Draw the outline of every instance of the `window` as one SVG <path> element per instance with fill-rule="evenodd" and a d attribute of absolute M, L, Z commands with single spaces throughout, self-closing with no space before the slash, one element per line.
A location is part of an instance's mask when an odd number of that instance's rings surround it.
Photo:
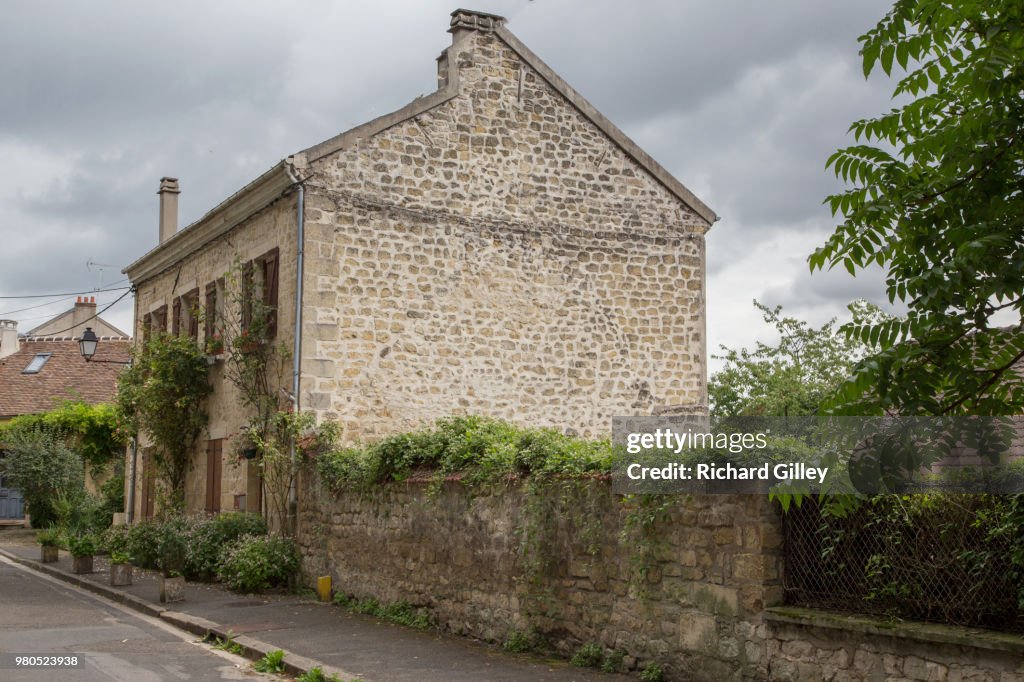
<path fill-rule="evenodd" d="M 254 310 L 253 302 L 257 300 L 261 302 L 262 312 L 265 316 L 263 334 L 265 340 L 276 338 L 278 317 L 277 313 L 278 297 L 279 249 L 276 247 L 261 256 L 244 264 L 242 270 L 242 298 L 241 321 L 242 331 L 249 330 L 252 325 Z"/>
<path fill-rule="evenodd" d="M 206 512 L 215 513 L 220 511 L 222 469 L 222 439 L 207 440 L 207 468 L 206 491 Z"/>
<path fill-rule="evenodd" d="M 37 353 L 34 357 L 22 372 L 24 374 L 36 374 L 40 371 L 52 355 L 51 353 Z"/>
<path fill-rule="evenodd" d="M 266 339 L 275 339 L 277 332 L 278 279 L 279 250 L 274 248 L 258 260 L 262 277 L 262 303 L 264 304 L 267 316 L 266 323 Z"/>
<path fill-rule="evenodd" d="M 151 324 L 150 331 L 153 333 L 158 334 L 167 333 L 168 309 L 167 305 L 164 305 L 159 308 L 151 313 L 150 314 Z"/>
<path fill-rule="evenodd" d="M 198 320 L 200 313 L 198 306 L 198 298 L 199 290 L 197 288 L 173 300 L 172 308 L 172 324 L 171 331 L 173 335 L 177 336 L 185 333 L 194 340 L 198 340 Z"/>

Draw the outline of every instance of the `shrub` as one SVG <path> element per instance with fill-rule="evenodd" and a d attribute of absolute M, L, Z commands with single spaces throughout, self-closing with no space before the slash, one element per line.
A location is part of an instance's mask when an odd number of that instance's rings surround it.
<path fill-rule="evenodd" d="M 116 552 L 129 553 L 129 540 L 131 527 L 126 525 L 108 527 L 102 534 L 99 544 L 101 550 L 112 554 Z"/>
<path fill-rule="evenodd" d="M 296 682 L 341 682 L 340 678 L 333 674 L 329 676 L 324 673 L 320 667 L 313 667 L 307 672 L 296 678 Z"/>
<path fill-rule="evenodd" d="M 247 535 L 265 535 L 267 531 L 266 524 L 262 517 L 256 514 L 238 512 L 222 514 L 205 520 L 195 522 L 191 529 L 185 563 L 185 575 L 190 579 L 202 579 L 207 580 L 215 578 L 217 574 L 217 567 L 224 549 L 240 537 Z"/>
<path fill-rule="evenodd" d="M 136 565 L 146 568 L 157 568 L 159 559 L 160 531 L 160 523 L 153 521 L 145 521 L 131 527 L 127 535 L 127 551 L 136 561 Z"/>
<path fill-rule="evenodd" d="M 591 667 L 596 668 L 601 666 L 604 660 L 604 652 L 602 648 L 599 644 L 593 642 L 589 642 L 581 645 L 570 661 L 572 665 L 579 667 Z"/>
<path fill-rule="evenodd" d="M 91 556 L 96 553 L 97 543 L 95 537 L 89 534 L 73 536 L 68 539 L 69 550 L 73 556 L 78 557 Z"/>
<path fill-rule="evenodd" d="M 226 548 L 222 555 L 217 572 L 219 578 L 232 590 L 249 592 L 272 587 L 285 585 L 298 570 L 299 566 L 298 550 L 292 540 L 279 536 L 267 536 L 245 535 L 238 539 Z"/>
<path fill-rule="evenodd" d="M 111 565 L 127 564 L 131 562 L 131 558 L 129 554 L 119 551 L 114 551 L 110 553 L 110 561 Z"/>
<path fill-rule="evenodd" d="M 461 472 L 466 483 L 497 481 L 520 475 L 533 474 L 576 477 L 610 472 L 613 462 L 612 447 L 608 441 L 589 441 L 567 436 L 551 429 L 523 429 L 504 421 L 475 416 L 440 419 L 433 428 L 392 436 L 366 447 L 345 449 L 318 455 L 316 470 L 330 489 L 363 488 L 376 484 L 402 480 L 417 470 L 432 470 L 442 475 Z"/>
<path fill-rule="evenodd" d="M 652 662 L 643 667 L 640 673 L 640 678 L 642 682 L 663 682 L 664 674 L 661 666 L 656 663 Z"/>
<path fill-rule="evenodd" d="M 67 446 L 60 434 L 44 427 L 32 426 L 23 428 L 7 428 L 4 432 L 4 446 L 7 453 L 0 466 L 12 485 L 20 489 L 28 508 L 33 526 L 37 528 L 54 525 L 58 520 L 53 504 L 62 495 L 75 495 L 84 489 L 84 467 L 80 457 Z"/>
<path fill-rule="evenodd" d="M 59 529 L 51 527 L 38 532 L 36 536 L 38 541 L 42 546 L 53 547 L 59 546 L 61 538 L 61 533 Z"/>
<path fill-rule="evenodd" d="M 603 672 L 610 673 L 616 673 L 621 672 L 624 664 L 625 652 L 619 648 L 607 654 L 600 667 Z"/>

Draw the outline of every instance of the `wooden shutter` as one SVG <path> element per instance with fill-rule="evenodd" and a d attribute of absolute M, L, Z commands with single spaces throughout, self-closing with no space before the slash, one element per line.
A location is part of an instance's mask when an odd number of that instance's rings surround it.
<path fill-rule="evenodd" d="M 254 292 L 254 265 L 253 261 L 248 261 L 243 265 L 242 274 L 241 328 L 244 331 L 248 330 L 251 324 L 252 318 L 252 304 Z"/>
<path fill-rule="evenodd" d="M 222 468 L 222 438 L 207 441 L 207 467 L 206 490 L 206 512 L 215 513 L 220 511 Z"/>
<path fill-rule="evenodd" d="M 148 313 L 143 316 L 142 329 L 142 335 L 144 340 L 151 338 L 152 332 L 152 316 Z"/>
<path fill-rule="evenodd" d="M 197 288 L 191 291 L 184 297 L 186 302 L 186 311 L 188 315 L 188 334 L 194 341 L 198 341 L 199 317 L 200 313 L 199 306 L 199 289 Z"/>
<path fill-rule="evenodd" d="M 279 249 L 275 247 L 263 257 L 262 263 L 263 267 L 263 302 L 267 309 L 267 320 L 266 331 L 267 339 L 272 339 L 276 337 L 278 316 L 277 314 L 278 298 Z"/>
<path fill-rule="evenodd" d="M 171 331 L 172 335 L 176 336 L 180 334 L 181 326 L 181 320 L 182 304 L 181 297 L 178 297 L 173 300 L 172 307 L 172 322 Z"/>
<path fill-rule="evenodd" d="M 206 285 L 205 292 L 205 317 L 204 330 L 205 344 L 208 350 L 215 334 L 216 327 L 217 289 L 216 282 L 211 282 Z"/>

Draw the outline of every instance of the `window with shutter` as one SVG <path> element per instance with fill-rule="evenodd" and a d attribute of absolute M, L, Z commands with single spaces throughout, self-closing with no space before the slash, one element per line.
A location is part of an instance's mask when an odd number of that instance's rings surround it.
<path fill-rule="evenodd" d="M 267 340 L 276 338 L 278 316 L 277 312 L 278 300 L 279 249 L 275 247 L 261 258 L 262 276 L 262 301 L 267 310 L 266 335 Z"/>
<path fill-rule="evenodd" d="M 207 469 L 206 492 L 206 512 L 215 513 L 220 511 L 222 469 L 222 439 L 207 440 Z"/>
<path fill-rule="evenodd" d="M 171 331 L 172 335 L 176 336 L 180 334 L 181 326 L 182 306 L 182 302 L 180 297 L 173 299 L 172 308 L 172 322 Z"/>
<path fill-rule="evenodd" d="M 217 313 L 217 287 L 216 282 L 209 282 L 205 288 L 205 308 L 204 331 L 204 340 L 207 352 L 213 352 L 217 350 L 214 346 L 214 339 L 217 329 L 216 321 Z"/>

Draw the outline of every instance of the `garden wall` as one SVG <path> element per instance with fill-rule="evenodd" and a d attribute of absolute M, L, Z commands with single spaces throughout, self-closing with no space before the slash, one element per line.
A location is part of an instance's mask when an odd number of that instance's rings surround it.
<path fill-rule="evenodd" d="M 368 493 L 328 494 L 307 478 L 301 486 L 300 541 L 307 579 L 331 574 L 336 592 L 388 601 L 407 600 L 415 606 L 429 608 L 436 623 L 444 629 L 498 643 L 534 627 L 554 647 L 567 655 L 586 642 L 598 642 L 608 650 L 623 649 L 627 666 L 639 667 L 656 660 L 665 670 L 667 679 L 764 678 L 766 673 L 766 631 L 763 608 L 780 602 L 781 530 L 779 519 L 764 496 L 659 496 L 625 501 L 611 493 L 610 482 L 599 480 L 552 483 L 542 490 L 533 484 L 515 484 L 484 491 L 451 481 L 439 485 L 426 481 L 392 484 Z"/>

